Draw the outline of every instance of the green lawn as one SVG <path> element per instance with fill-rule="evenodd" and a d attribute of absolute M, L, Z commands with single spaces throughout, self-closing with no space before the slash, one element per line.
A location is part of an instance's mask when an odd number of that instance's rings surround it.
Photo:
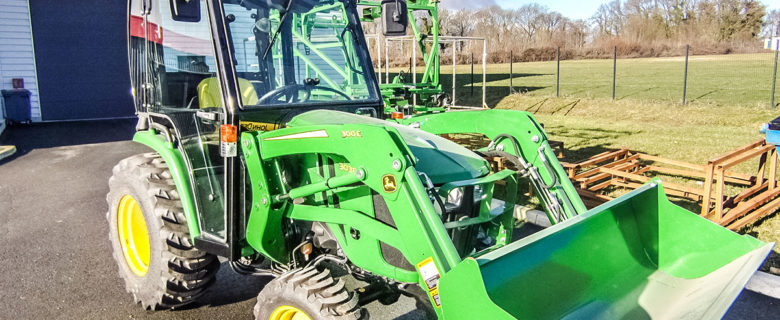
<path fill-rule="evenodd" d="M 690 56 L 689 61 L 687 99 L 688 103 L 724 106 L 769 106 L 770 102 L 774 57 L 772 53 Z M 661 101 L 680 104 L 683 98 L 684 57 L 617 59 L 616 100 Z M 612 59 L 599 60 L 565 60 L 560 63 L 560 95 L 565 97 L 612 98 Z M 555 96 L 556 61 L 546 62 L 514 63 L 513 87 L 515 91 L 535 96 Z M 494 64 L 487 67 L 488 105 L 493 105 L 509 94 L 509 64 Z M 471 96 L 470 65 L 459 65 L 457 69 L 458 101 L 468 105 L 478 105 L 481 101 L 481 65 L 475 65 L 475 96 Z M 451 92 L 452 67 L 441 66 L 443 87 L 446 92 Z M 780 94 L 776 93 L 776 104 L 780 103 Z"/>
<path fill-rule="evenodd" d="M 516 94 L 505 97 L 496 104 L 497 108 L 522 110 L 532 112 L 542 122 L 550 135 L 565 142 L 567 149 L 573 151 L 572 160 L 578 160 L 603 151 L 624 146 L 637 151 L 695 163 L 703 163 L 716 156 L 762 138 L 759 132 L 760 125 L 773 119 L 780 113 L 780 109 L 774 110 L 765 107 L 745 106 L 731 106 L 677 105 L 659 102 L 615 101 L 608 99 L 562 98 L 542 97 L 525 94 Z"/>

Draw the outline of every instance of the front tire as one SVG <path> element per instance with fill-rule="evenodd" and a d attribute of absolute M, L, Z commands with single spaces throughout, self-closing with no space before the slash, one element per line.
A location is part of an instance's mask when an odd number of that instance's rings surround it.
<path fill-rule="evenodd" d="M 364 311 L 358 304 L 357 295 L 348 291 L 345 287 L 342 279 L 335 280 L 327 269 L 320 271 L 313 267 L 290 271 L 270 281 L 259 294 L 257 303 L 254 309 L 255 320 L 276 320 L 287 319 L 318 320 L 322 319 L 333 320 L 360 319 Z"/>
<path fill-rule="evenodd" d="M 157 153 L 146 153 L 123 159 L 113 169 L 113 176 L 109 179 L 108 208 L 107 218 L 109 226 L 109 237 L 113 251 L 113 256 L 119 268 L 120 277 L 124 280 L 126 289 L 143 308 L 149 310 L 167 309 L 191 303 L 214 282 L 219 263 L 215 256 L 196 249 L 190 236 L 179 196 L 167 165 Z"/>

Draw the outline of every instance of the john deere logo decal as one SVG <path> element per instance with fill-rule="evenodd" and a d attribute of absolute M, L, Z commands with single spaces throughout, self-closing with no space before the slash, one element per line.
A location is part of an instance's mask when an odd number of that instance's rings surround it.
<path fill-rule="evenodd" d="M 382 182 L 383 188 L 385 192 L 390 193 L 394 192 L 397 190 L 397 186 L 396 179 L 393 174 L 387 174 L 382 177 Z"/>

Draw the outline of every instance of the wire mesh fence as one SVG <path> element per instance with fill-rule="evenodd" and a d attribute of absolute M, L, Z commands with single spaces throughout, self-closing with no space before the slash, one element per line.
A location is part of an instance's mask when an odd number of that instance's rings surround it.
<path fill-rule="evenodd" d="M 695 47 L 684 46 L 679 49 L 679 56 L 651 58 L 625 58 L 614 54 L 612 59 L 565 60 L 487 64 L 486 87 L 487 105 L 493 106 L 509 94 L 516 93 L 537 96 L 555 96 L 575 98 L 611 99 L 619 100 L 628 99 L 675 104 L 698 104 L 718 106 L 748 106 L 777 107 L 780 102 L 776 86 L 777 51 L 769 50 L 757 53 L 716 55 L 701 54 Z M 471 77 L 471 61 L 462 62 L 455 68 L 456 78 L 456 100 L 460 104 L 477 106 L 481 105 L 482 86 L 481 59 L 477 54 L 472 61 L 477 67 L 475 76 Z M 452 85 L 453 67 L 441 65 L 441 83 L 446 92 Z M 515 60 L 523 58 L 508 52 L 514 56 Z"/>

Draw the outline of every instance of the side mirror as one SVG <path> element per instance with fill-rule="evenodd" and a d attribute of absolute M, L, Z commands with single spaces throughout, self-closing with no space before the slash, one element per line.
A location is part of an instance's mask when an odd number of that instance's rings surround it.
<path fill-rule="evenodd" d="M 201 1 L 197 0 L 170 0 L 170 7 L 173 21 L 188 22 L 199 22 L 201 18 Z"/>
<path fill-rule="evenodd" d="M 383 33 L 385 37 L 405 36 L 407 27 L 409 22 L 409 16 L 407 10 L 407 5 L 405 0 L 382 0 L 381 4 L 382 12 Z"/>

